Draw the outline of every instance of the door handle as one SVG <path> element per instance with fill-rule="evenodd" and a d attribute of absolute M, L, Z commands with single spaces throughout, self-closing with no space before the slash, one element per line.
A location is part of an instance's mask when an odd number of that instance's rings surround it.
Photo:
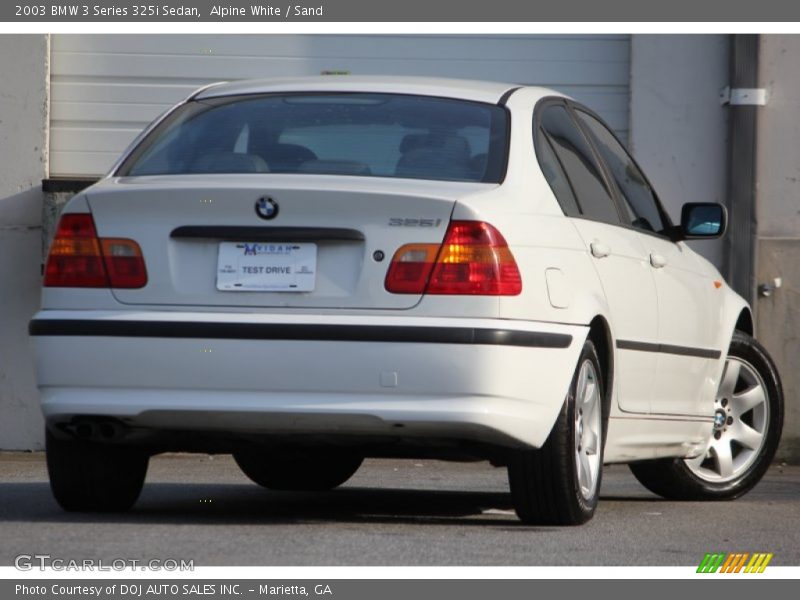
<path fill-rule="evenodd" d="M 651 253 L 649 259 L 650 257 L 650 263 L 653 268 L 662 268 L 667 265 L 667 259 L 662 255 L 654 253 Z"/>
<path fill-rule="evenodd" d="M 610 248 L 606 245 L 602 243 L 598 242 L 592 242 L 590 245 L 591 252 L 594 257 L 599 258 L 607 257 L 611 252 Z"/>

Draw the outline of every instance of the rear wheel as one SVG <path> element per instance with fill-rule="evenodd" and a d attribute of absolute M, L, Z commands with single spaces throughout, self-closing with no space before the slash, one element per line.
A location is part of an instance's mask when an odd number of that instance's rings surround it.
<path fill-rule="evenodd" d="M 142 489 L 149 461 L 148 454 L 138 449 L 111 445 L 102 445 L 81 440 L 59 438 L 46 430 L 46 459 L 52 493 L 60 506 L 67 511 L 86 512 L 117 512 L 126 511 L 134 505 Z"/>
<path fill-rule="evenodd" d="M 783 419 L 783 395 L 780 380 L 774 364 L 764 348 L 750 336 L 736 331 L 733 337 L 715 401 L 715 420 L 706 450 L 697 457 L 689 459 L 664 459 L 630 464 L 630 468 L 637 479 L 651 491 L 665 498 L 677 500 L 724 500 L 739 497 L 753 488 L 764 475 L 775 454 L 780 438 Z"/>
<path fill-rule="evenodd" d="M 606 417 L 602 373 L 593 342 L 586 340 L 564 406 L 547 440 L 541 449 L 515 451 L 508 466 L 510 487 L 515 508 L 520 519 L 526 523 L 552 525 L 576 525 L 588 521 L 593 515 L 597 505 L 602 475 L 603 450 L 606 427 Z"/>
<path fill-rule="evenodd" d="M 247 451 L 234 453 L 234 458 L 244 474 L 254 482 L 263 487 L 274 490 L 298 491 L 305 490 L 328 490 L 342 485 L 357 471 L 363 461 L 363 457 L 346 451 L 298 450 L 277 452 L 261 451 Z"/>

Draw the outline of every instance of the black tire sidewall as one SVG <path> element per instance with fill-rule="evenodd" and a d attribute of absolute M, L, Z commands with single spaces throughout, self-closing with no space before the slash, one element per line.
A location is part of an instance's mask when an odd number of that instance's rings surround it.
<path fill-rule="evenodd" d="M 133 506 L 142 490 L 148 466 L 149 456 L 146 452 L 130 447 L 94 443 L 74 439 L 46 430 L 46 461 L 51 490 L 58 504 L 65 510 L 83 512 L 123 512 Z"/>

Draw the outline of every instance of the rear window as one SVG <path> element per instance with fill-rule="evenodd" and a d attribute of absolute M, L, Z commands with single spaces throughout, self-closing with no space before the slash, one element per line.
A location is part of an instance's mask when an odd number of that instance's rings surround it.
<path fill-rule="evenodd" d="M 192 101 L 177 109 L 140 143 L 124 162 L 116 174 L 120 176 L 225 173 L 296 173 L 346 175 L 479 182 L 501 182 L 504 175 L 508 145 L 508 118 L 505 108 L 483 103 L 410 95 L 332 93 L 248 96 Z"/>

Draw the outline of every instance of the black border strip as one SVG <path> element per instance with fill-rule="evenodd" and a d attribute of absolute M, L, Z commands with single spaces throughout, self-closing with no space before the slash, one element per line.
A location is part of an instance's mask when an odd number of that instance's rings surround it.
<path fill-rule="evenodd" d="M 504 107 L 512 94 L 516 91 L 523 88 L 521 86 L 517 86 L 507 89 L 503 94 L 498 101 L 497 104 Z"/>
<path fill-rule="evenodd" d="M 278 227 L 260 226 L 182 226 L 173 230 L 169 235 L 173 238 L 191 238 L 224 239 L 236 241 L 263 242 L 276 241 L 290 242 L 323 241 L 365 241 L 364 233 L 353 229 L 341 228 Z"/>
<path fill-rule="evenodd" d="M 33 319 L 29 325 L 30 336 L 83 336 L 206 339 L 276 340 L 375 342 L 462 344 L 512 346 L 538 348 L 568 348 L 572 341 L 572 336 L 567 334 L 488 328 L 399 326 L 282 324 L 200 322 L 65 319 Z"/>
<path fill-rule="evenodd" d="M 665 344 L 659 344 L 626 340 L 617 340 L 616 345 L 618 349 L 648 352 L 662 353 L 713 359 L 717 359 L 721 357 L 721 352 L 716 350 L 708 349 L 687 347 Z"/>
<path fill-rule="evenodd" d="M 70 178 L 59 178 L 44 178 L 41 183 L 43 192 L 48 193 L 78 193 L 98 182 L 100 178 L 86 178 L 82 177 Z"/>

